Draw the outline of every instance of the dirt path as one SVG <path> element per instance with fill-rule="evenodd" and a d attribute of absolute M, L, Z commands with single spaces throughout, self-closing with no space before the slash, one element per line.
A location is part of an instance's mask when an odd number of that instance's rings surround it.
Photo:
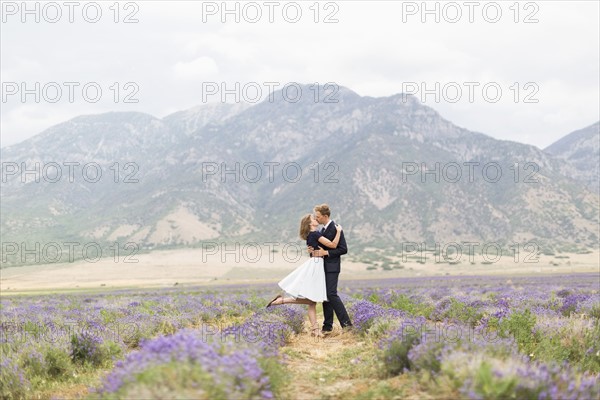
<path fill-rule="evenodd" d="M 348 332 L 341 333 L 340 329 L 332 335 L 322 338 L 313 338 L 306 332 L 298 335 L 287 345 L 282 348 L 282 362 L 286 365 L 289 376 L 289 383 L 280 398 L 287 400 L 378 399 L 426 400 L 436 398 L 430 394 L 423 392 L 416 380 L 406 375 L 390 377 L 382 377 L 379 371 L 381 367 L 376 355 L 374 344 L 359 334 Z"/>
<path fill-rule="evenodd" d="M 339 374 L 338 360 L 341 353 L 346 349 L 357 346 L 357 339 L 352 334 L 342 334 L 335 336 L 329 336 L 325 338 L 313 338 L 306 332 L 294 338 L 293 342 L 286 346 L 283 351 L 290 376 L 290 381 L 285 397 L 290 399 L 309 400 L 333 397 L 343 391 L 351 389 L 352 383 L 348 381 L 329 382 L 331 377 Z"/>

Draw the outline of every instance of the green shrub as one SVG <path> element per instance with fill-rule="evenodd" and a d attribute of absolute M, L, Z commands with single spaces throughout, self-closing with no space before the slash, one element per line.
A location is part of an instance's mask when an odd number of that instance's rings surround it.
<path fill-rule="evenodd" d="M 0 362 L 0 399 L 4 400 L 21 399 L 25 399 L 29 397 L 28 394 L 30 390 L 30 383 L 25 377 L 23 371 L 14 360 L 6 358 Z"/>
<path fill-rule="evenodd" d="M 35 350 L 31 350 L 25 352 L 20 356 L 23 369 L 28 377 L 36 377 L 45 378 L 47 375 L 45 359 L 43 354 Z"/>
<path fill-rule="evenodd" d="M 413 365 L 410 366 L 416 370 L 420 370 L 437 373 L 441 371 L 441 352 L 445 345 L 444 341 L 431 341 L 426 343 L 422 343 L 412 348 L 412 351 L 417 351 L 416 354 L 411 354 L 412 361 Z"/>
<path fill-rule="evenodd" d="M 275 398 L 281 398 L 284 391 L 289 384 L 290 378 L 287 368 L 277 358 L 271 357 L 259 358 L 259 364 L 265 373 L 269 378 L 270 385 Z"/>
<path fill-rule="evenodd" d="M 431 313 L 436 309 L 433 305 L 425 303 L 417 303 L 412 300 L 407 296 L 403 294 L 399 294 L 393 301 L 390 305 L 393 309 L 394 308 L 405 311 L 410 314 L 416 316 L 423 316 L 428 319 L 431 315 Z"/>
<path fill-rule="evenodd" d="M 514 398 L 514 390 L 517 384 L 515 377 L 499 377 L 494 374 L 489 364 L 484 361 L 474 375 L 473 390 L 484 399 L 509 399 Z"/>
<path fill-rule="evenodd" d="M 101 398 L 108 399 L 136 398 L 141 399 L 185 398 L 208 399 L 224 399 L 225 391 L 220 386 L 216 385 L 212 377 L 200 365 L 185 362 L 181 363 L 172 362 L 170 363 L 149 367 L 135 376 L 135 380 L 127 383 L 117 392 L 104 394 Z"/>
<path fill-rule="evenodd" d="M 503 319 L 500 325 L 501 335 L 506 336 L 508 334 L 512 335 L 517 342 L 519 347 L 519 350 L 529 354 L 533 352 L 538 342 L 538 335 L 533 333 L 533 329 L 536 323 L 536 317 L 527 308 L 523 311 L 515 311 L 507 318 Z"/>
<path fill-rule="evenodd" d="M 396 320 L 383 317 L 379 318 L 375 318 L 368 332 L 369 336 L 376 339 L 383 337 L 393 330 L 396 330 L 399 326 L 400 322 Z"/>
<path fill-rule="evenodd" d="M 71 360 L 75 363 L 83 364 L 88 363 L 96 367 L 98 366 L 107 365 L 116 357 L 122 354 L 122 350 L 115 342 L 109 341 L 104 342 L 101 338 L 84 332 L 84 333 L 71 335 Z"/>
<path fill-rule="evenodd" d="M 482 319 L 483 313 L 477 310 L 475 307 L 469 306 L 464 303 L 454 299 L 450 299 L 450 307 L 446 312 L 446 316 L 452 319 L 464 322 L 470 324 L 473 328 Z"/>
<path fill-rule="evenodd" d="M 595 373 L 600 372 L 600 347 L 597 342 L 600 335 L 600 324 L 595 323 L 592 329 L 586 329 L 582 331 L 581 327 L 577 326 L 563 329 L 552 334 L 542 335 L 538 338 L 539 342 L 533 351 L 537 359 L 548 361 L 555 361 L 560 362 L 567 361 L 572 364 L 577 366 L 580 370 Z"/>
<path fill-rule="evenodd" d="M 60 379 L 64 378 L 68 376 L 72 373 L 73 367 L 70 356 L 63 350 L 59 348 L 53 347 L 48 347 L 44 355 L 45 364 L 46 368 L 46 372 L 49 377 L 53 378 Z"/>
<path fill-rule="evenodd" d="M 412 347 L 419 343 L 419 337 L 417 333 L 411 333 L 402 337 L 393 337 L 384 342 L 383 347 L 383 351 L 381 355 L 381 359 L 384 364 L 384 372 L 389 376 L 394 376 L 403 373 L 405 369 L 410 371 L 411 367 L 411 363 L 408 357 L 408 354 Z"/>

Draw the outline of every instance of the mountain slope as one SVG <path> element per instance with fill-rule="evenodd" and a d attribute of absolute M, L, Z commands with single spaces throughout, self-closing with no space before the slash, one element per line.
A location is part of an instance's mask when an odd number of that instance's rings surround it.
<path fill-rule="evenodd" d="M 312 96 L 304 96 L 296 103 L 283 100 L 281 90 L 270 99 L 255 105 L 209 105 L 170 115 L 161 120 L 142 113 L 112 113 L 80 117 L 56 126 L 25 142 L 1 150 L 2 165 L 63 164 L 67 162 L 99 165 L 103 177 L 96 183 L 77 174 L 73 183 L 63 177 L 59 182 L 33 181 L 30 173 L 22 183 L 21 174 L 10 175 L 2 185 L 1 224 L 4 242 L 95 241 L 102 244 L 134 242 L 143 248 L 198 245 L 201 241 L 278 242 L 301 243 L 297 236 L 298 220 L 316 204 L 326 202 L 332 206 L 334 218 L 344 226 L 350 248 L 359 251 L 369 245 L 397 253 L 404 242 L 439 244 L 470 242 L 497 243 L 503 247 L 532 241 L 543 249 L 574 249 L 597 245 L 598 196 L 564 174 L 571 165 L 532 146 L 500 140 L 455 126 L 411 96 L 397 95 L 382 98 L 362 97 L 346 88 L 339 88 L 335 102 L 316 101 Z M 19 263 L 18 254 L 10 263 Z"/>
<path fill-rule="evenodd" d="M 598 191 L 600 184 L 600 121 L 596 123 L 580 130 L 570 133 L 544 149 L 545 152 L 567 161 L 576 169 L 569 174 L 570 176 L 583 182 L 593 190 Z"/>

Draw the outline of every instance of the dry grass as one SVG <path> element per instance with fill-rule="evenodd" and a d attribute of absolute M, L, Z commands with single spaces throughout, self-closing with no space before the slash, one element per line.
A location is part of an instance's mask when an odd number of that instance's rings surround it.
<path fill-rule="evenodd" d="M 299 335 L 288 345 L 282 349 L 283 357 L 290 379 L 282 398 L 303 400 L 330 399 L 432 399 L 431 395 L 421 391 L 421 385 L 412 377 L 405 375 L 388 378 L 381 377 L 379 361 L 376 356 L 375 343 L 355 333 L 341 333 L 341 329 L 336 329 L 334 334 L 321 339 L 312 337 L 307 333 Z"/>
<path fill-rule="evenodd" d="M 184 249 L 178 250 L 155 251 L 147 254 L 136 255 L 137 263 L 125 263 L 123 258 L 115 263 L 111 257 L 94 263 L 80 261 L 69 264 L 51 264 L 6 268 L 1 271 L 0 284 L 0 294 L 7 294 L 30 291 L 77 290 L 86 289 L 103 290 L 111 288 L 140 287 L 164 287 L 177 285 L 206 285 L 210 286 L 237 283 L 277 282 L 306 259 L 302 258 L 295 262 L 286 261 L 280 253 L 274 253 L 271 260 L 265 255 L 259 262 L 251 263 L 241 261 L 236 263 L 232 255 L 222 263 L 219 254 L 208 257 L 199 249 Z M 396 277 L 462 275 L 504 275 L 547 274 L 581 272 L 600 272 L 599 251 L 587 254 L 562 254 L 559 259 L 555 256 L 541 255 L 537 263 L 515 263 L 511 257 L 505 257 L 499 262 L 487 265 L 464 263 L 453 265 L 435 263 L 431 256 L 423 265 L 412 259 L 404 263 L 404 268 L 388 271 L 376 270 L 370 271 L 366 270 L 367 264 L 354 261 L 349 257 L 343 259 L 341 280 L 383 279 Z M 387 255 L 394 258 L 392 254 Z"/>

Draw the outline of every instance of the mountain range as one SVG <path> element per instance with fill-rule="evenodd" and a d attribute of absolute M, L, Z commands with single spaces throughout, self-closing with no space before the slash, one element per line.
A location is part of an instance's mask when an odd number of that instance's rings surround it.
<path fill-rule="evenodd" d="M 568 175 L 586 184 L 592 190 L 597 191 L 600 184 L 600 122 L 595 122 L 597 123 L 571 133 L 565 136 L 551 145 L 544 149 L 545 152 L 565 160 L 574 167 Z"/>
<path fill-rule="evenodd" d="M 394 255 L 408 241 L 432 246 L 436 243 L 493 242 L 507 249 L 513 243 L 534 243 L 543 251 L 577 251 L 598 246 L 599 202 L 598 187 L 599 123 L 572 133 L 543 150 L 533 146 L 494 138 L 456 126 L 412 96 L 401 94 L 377 98 L 359 95 L 343 86 L 334 93 L 322 88 L 332 102 L 303 95 L 297 102 L 289 102 L 280 91 L 258 104 L 207 104 L 160 118 L 134 111 L 80 116 L 50 128 L 34 137 L 1 150 L 2 171 L 1 216 L 3 262 L 6 266 L 24 263 L 7 242 L 29 248 L 50 243 L 81 243 L 96 242 L 105 247 L 132 242 L 144 250 L 197 245 L 208 242 L 302 243 L 297 234 L 300 217 L 322 202 L 331 205 L 333 219 L 343 225 L 350 250 L 357 252 L 373 247 Z"/>

